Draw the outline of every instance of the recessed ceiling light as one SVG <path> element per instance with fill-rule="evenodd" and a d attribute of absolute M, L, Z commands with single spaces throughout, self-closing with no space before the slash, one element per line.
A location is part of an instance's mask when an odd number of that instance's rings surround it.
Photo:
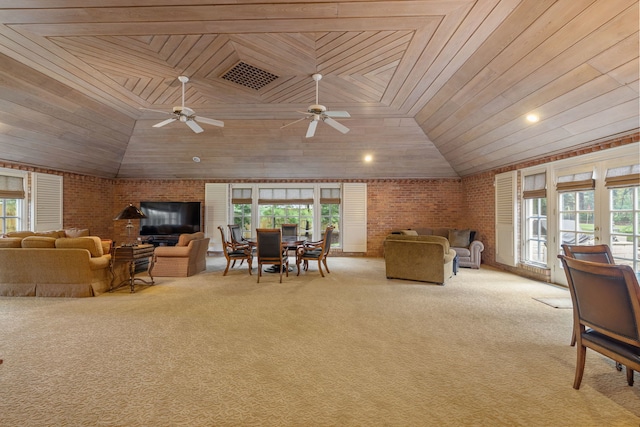
<path fill-rule="evenodd" d="M 193 162 L 199 163 L 201 161 L 200 157 L 196 156 L 195 156 L 192 158 Z"/>
<path fill-rule="evenodd" d="M 373 159 L 372 155 L 365 155 L 364 160 L 366 162 L 371 162 Z"/>
<path fill-rule="evenodd" d="M 531 113 L 533 114 L 528 114 L 526 117 L 527 121 L 532 122 L 530 123 L 535 123 L 539 121 L 539 116 L 536 114 Z"/>

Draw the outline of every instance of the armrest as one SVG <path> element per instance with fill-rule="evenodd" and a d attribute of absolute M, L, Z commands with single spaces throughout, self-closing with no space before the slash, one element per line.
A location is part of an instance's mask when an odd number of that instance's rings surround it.
<path fill-rule="evenodd" d="M 475 240 L 470 244 L 469 248 L 471 260 L 471 262 L 474 262 L 479 261 L 481 256 L 481 252 L 484 250 L 484 246 L 482 242 Z"/>
<path fill-rule="evenodd" d="M 188 257 L 191 251 L 192 244 L 187 246 L 160 246 L 154 249 L 154 257 Z"/>

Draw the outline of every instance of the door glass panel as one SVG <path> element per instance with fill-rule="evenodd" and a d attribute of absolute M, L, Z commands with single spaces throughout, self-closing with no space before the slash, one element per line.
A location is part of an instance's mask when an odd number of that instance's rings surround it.
<path fill-rule="evenodd" d="M 638 198 L 639 200 L 640 186 L 635 187 L 621 188 L 610 189 L 610 240 L 609 244 L 616 264 L 623 264 L 631 266 L 636 272 L 639 271 L 640 227 L 640 212 Z"/>

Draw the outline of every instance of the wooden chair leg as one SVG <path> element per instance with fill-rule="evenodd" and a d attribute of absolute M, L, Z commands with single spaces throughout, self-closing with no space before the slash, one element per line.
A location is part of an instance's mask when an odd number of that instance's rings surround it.
<path fill-rule="evenodd" d="M 330 271 L 327 264 L 326 258 L 323 258 L 323 263 L 328 274 L 329 272 L 330 274 Z"/>
<path fill-rule="evenodd" d="M 570 345 L 571 346 L 575 346 L 576 342 L 576 336 L 575 329 L 573 329 L 572 334 Z"/>
<path fill-rule="evenodd" d="M 258 274 L 257 283 L 259 283 L 261 275 L 262 275 L 262 264 L 260 263 L 258 263 Z"/>
<path fill-rule="evenodd" d="M 318 268 L 320 273 L 323 278 L 324 276 L 324 274 L 322 270 L 322 264 L 321 259 L 318 259 Z"/>
<path fill-rule="evenodd" d="M 634 372 L 632 368 L 626 367 L 626 372 L 627 382 L 629 386 L 633 386 L 634 380 Z"/>
<path fill-rule="evenodd" d="M 585 365 L 586 355 L 586 347 L 579 345 L 577 349 L 577 357 L 575 377 L 573 387 L 574 389 L 578 390 L 580 386 L 583 375 Z"/>
<path fill-rule="evenodd" d="M 228 260 L 227 263 L 226 268 L 223 274 L 223 276 L 227 276 L 226 275 L 229 269 L 230 264 L 230 260 Z"/>
<path fill-rule="evenodd" d="M 248 264 L 249 274 L 252 275 L 252 259 L 250 258 L 247 260 Z"/>

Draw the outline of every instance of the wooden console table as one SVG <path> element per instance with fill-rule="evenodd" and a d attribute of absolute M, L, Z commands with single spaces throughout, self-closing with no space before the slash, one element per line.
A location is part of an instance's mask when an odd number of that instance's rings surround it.
<path fill-rule="evenodd" d="M 145 284 L 153 285 L 154 283 L 152 272 L 154 261 L 153 262 L 154 246 L 151 244 L 141 244 L 136 246 L 123 246 L 115 247 L 112 255 L 111 262 L 112 282 L 110 288 L 110 292 L 128 283 L 130 286 L 130 291 L 131 293 L 135 292 L 135 280 L 139 281 Z M 150 278 L 150 282 L 141 278 L 135 277 L 136 264 L 135 261 L 148 257 L 149 261 L 148 272 Z M 116 278 L 114 268 L 117 263 L 127 263 L 128 267 L 129 277 L 116 286 L 113 286 L 113 282 Z"/>

